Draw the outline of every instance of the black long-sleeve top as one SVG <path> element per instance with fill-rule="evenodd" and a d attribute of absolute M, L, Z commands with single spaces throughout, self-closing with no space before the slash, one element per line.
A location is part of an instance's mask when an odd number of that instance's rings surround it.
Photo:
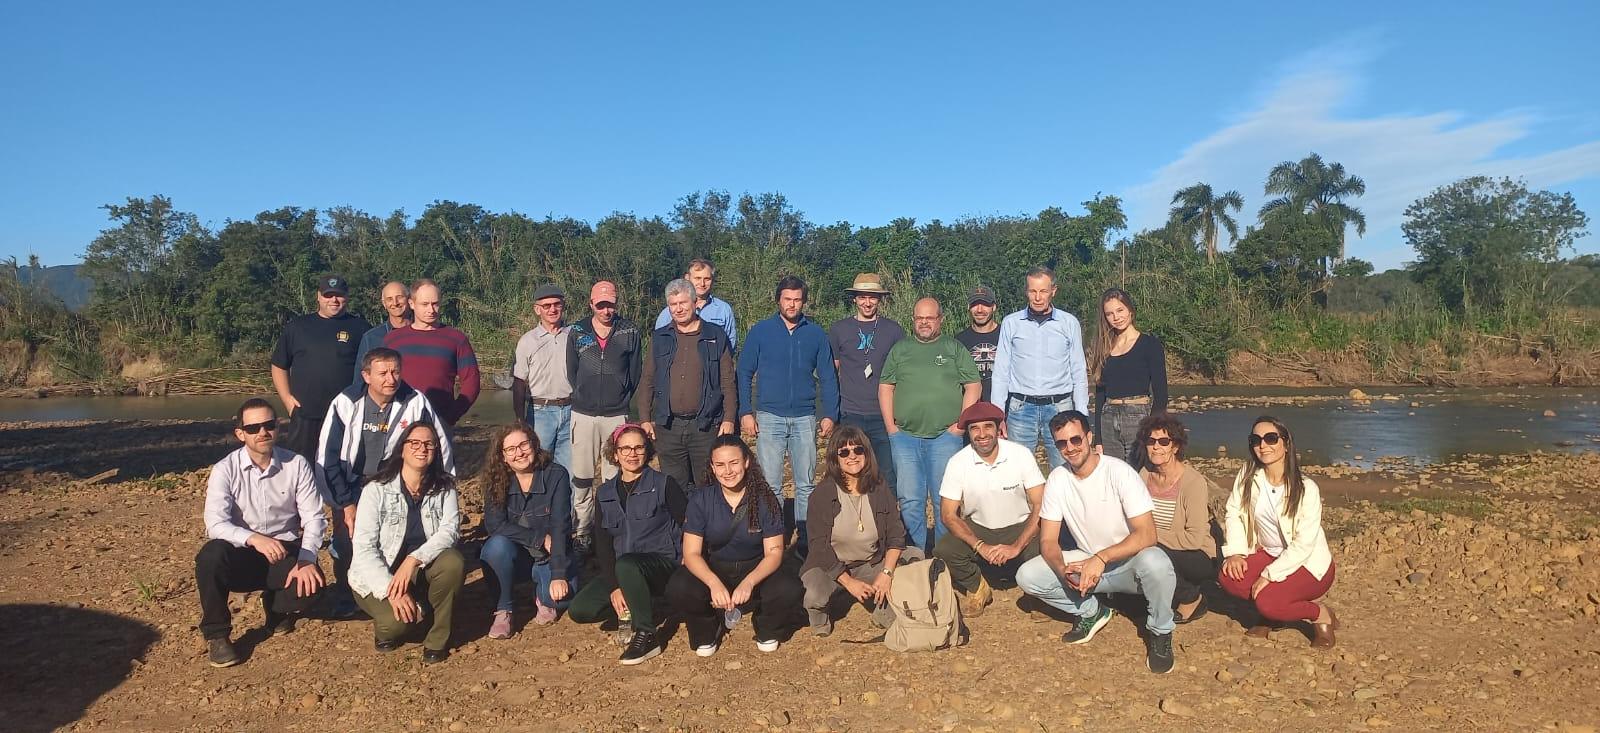
<path fill-rule="evenodd" d="M 1148 333 L 1141 333 L 1130 350 L 1121 356 L 1108 356 L 1101 371 L 1101 382 L 1097 387 L 1096 412 L 1102 410 L 1107 399 L 1127 398 L 1149 395 L 1152 399 L 1152 414 L 1166 412 L 1169 400 L 1164 347 L 1158 338 Z"/>

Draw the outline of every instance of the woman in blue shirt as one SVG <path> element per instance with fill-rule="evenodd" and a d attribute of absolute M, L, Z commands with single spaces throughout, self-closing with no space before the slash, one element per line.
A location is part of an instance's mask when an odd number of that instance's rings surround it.
<path fill-rule="evenodd" d="M 484 507 L 483 528 L 489 536 L 480 553 L 486 576 L 499 596 L 488 636 L 500 640 L 512 636 L 513 586 L 518 577 L 532 577 L 535 583 L 535 624 L 550 624 L 569 603 L 575 564 L 571 546 L 571 477 L 565 468 L 554 462 L 550 452 L 543 451 L 534 429 L 519 422 L 498 428 L 488 445 L 498 447 L 498 455 L 489 455 L 480 476 Z"/>
<path fill-rule="evenodd" d="M 750 448 L 736 435 L 724 435 L 715 440 L 709 460 L 714 484 L 691 492 L 686 510 L 682 545 L 683 563 L 667 584 L 666 595 L 673 608 L 683 616 L 690 643 L 698 656 L 709 657 L 719 649 L 719 611 L 725 614 L 745 606 L 754 606 L 753 623 L 758 650 L 769 653 L 778 649 L 782 632 L 792 629 L 803 595 L 803 587 L 793 569 L 783 567 L 784 531 L 781 505 L 763 475 Z"/>

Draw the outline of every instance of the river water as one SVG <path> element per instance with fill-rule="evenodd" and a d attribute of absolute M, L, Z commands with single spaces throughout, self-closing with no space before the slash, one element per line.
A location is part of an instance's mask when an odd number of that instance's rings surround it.
<path fill-rule="evenodd" d="M 1369 467 L 1378 457 L 1399 457 L 1415 463 L 1433 463 L 1464 454 L 1503 454 L 1535 451 L 1600 451 L 1600 388 L 1525 388 L 1441 390 L 1366 388 L 1374 399 L 1365 403 L 1349 400 L 1343 388 L 1203 387 L 1178 385 L 1173 388 L 1174 412 L 1190 427 L 1191 455 L 1213 456 L 1223 444 L 1232 456 L 1244 455 L 1244 439 L 1255 416 L 1268 413 L 1285 421 L 1294 433 L 1304 462 L 1320 464 L 1343 463 Z M 40 399 L 0 399 L 0 422 L 31 421 L 141 419 L 219 419 L 231 417 L 241 399 L 236 396 L 179 396 L 175 397 L 64 397 Z M 469 423 L 497 423 L 512 418 L 508 391 L 486 391 L 465 420 Z M 1289 398 L 1303 398 L 1286 405 L 1273 403 Z M 1383 400 L 1386 394 L 1400 399 Z"/>

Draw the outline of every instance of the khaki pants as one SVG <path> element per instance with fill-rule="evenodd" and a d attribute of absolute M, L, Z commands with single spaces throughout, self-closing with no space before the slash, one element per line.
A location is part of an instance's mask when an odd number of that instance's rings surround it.
<path fill-rule="evenodd" d="M 836 593 L 845 592 L 836 577 L 829 575 L 828 571 L 815 567 L 806 571 L 801 578 L 804 589 L 803 603 L 808 613 L 808 619 L 812 627 L 831 627 L 831 618 L 827 615 L 826 608 Z M 847 569 L 849 575 L 860 582 L 872 583 L 882 570 L 882 562 L 876 563 L 863 563 Z M 894 619 L 894 613 L 885 605 L 880 606 L 870 602 L 862 603 L 872 614 L 874 624 L 885 629 Z M 902 552 L 900 563 L 906 563 L 923 559 L 921 548 L 909 547 Z"/>
<path fill-rule="evenodd" d="M 602 457 L 603 446 L 613 430 L 627 422 L 627 415 L 606 417 L 586 415 L 573 410 L 571 417 L 571 464 L 568 468 L 573 480 L 574 536 L 589 537 L 595 512 L 596 463 L 600 464 L 601 481 L 608 480 L 618 473 L 619 467 Z"/>
<path fill-rule="evenodd" d="M 395 616 L 388 600 L 359 593 L 354 594 L 355 602 L 374 620 L 374 636 L 377 641 L 392 641 L 419 630 L 428 629 L 422 645 L 427 649 L 438 651 L 448 647 L 451 630 L 454 603 L 462 586 L 464 571 L 464 558 L 458 550 L 451 548 L 444 551 L 412 580 L 412 598 L 426 597 L 427 603 L 422 620 L 413 624 L 402 623 Z"/>

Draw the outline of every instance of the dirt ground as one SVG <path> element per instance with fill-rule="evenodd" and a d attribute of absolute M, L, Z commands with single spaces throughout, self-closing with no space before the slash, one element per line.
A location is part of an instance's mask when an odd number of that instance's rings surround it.
<path fill-rule="evenodd" d="M 1314 468 L 1333 504 L 1325 514 L 1339 574 L 1330 598 L 1344 624 L 1335 650 L 1312 650 L 1305 629 L 1278 630 L 1269 640 L 1247 639 L 1234 619 L 1217 612 L 1176 631 L 1177 669 L 1163 677 L 1147 672 L 1135 623 L 1121 615 L 1089 645 L 1069 647 L 1058 641 L 1067 623 L 1009 589 L 971 627 L 969 645 L 934 653 L 901 655 L 883 649 L 862 610 L 853 610 L 827 640 L 799 633 L 774 654 L 757 652 L 747 622 L 708 660 L 693 656 L 675 627 L 663 655 L 638 667 L 619 667 L 609 632 L 563 620 L 547 628 L 528 624 L 531 608 L 519 610 L 517 636 L 503 641 L 487 639 L 490 601 L 480 570 L 469 574 L 448 662 L 424 669 L 415 644 L 387 656 L 372 651 L 370 622 L 305 620 L 292 635 L 263 639 L 256 597 L 234 596 L 244 664 L 219 671 L 206 665 L 191 567 L 203 538 L 201 511 L 206 467 L 232 447 L 221 422 L 115 422 L 0 425 L 0 730 L 757 731 L 794 731 L 1319 730 L 1593 730 L 1600 720 L 1600 454 L 1472 460 L 1417 471 Z M 462 437 L 468 470 L 482 460 L 484 431 L 468 428 Z M 1219 481 L 1231 475 L 1232 464 L 1211 459 L 1198 465 Z M 54 464 L 47 474 L 19 467 Z"/>

